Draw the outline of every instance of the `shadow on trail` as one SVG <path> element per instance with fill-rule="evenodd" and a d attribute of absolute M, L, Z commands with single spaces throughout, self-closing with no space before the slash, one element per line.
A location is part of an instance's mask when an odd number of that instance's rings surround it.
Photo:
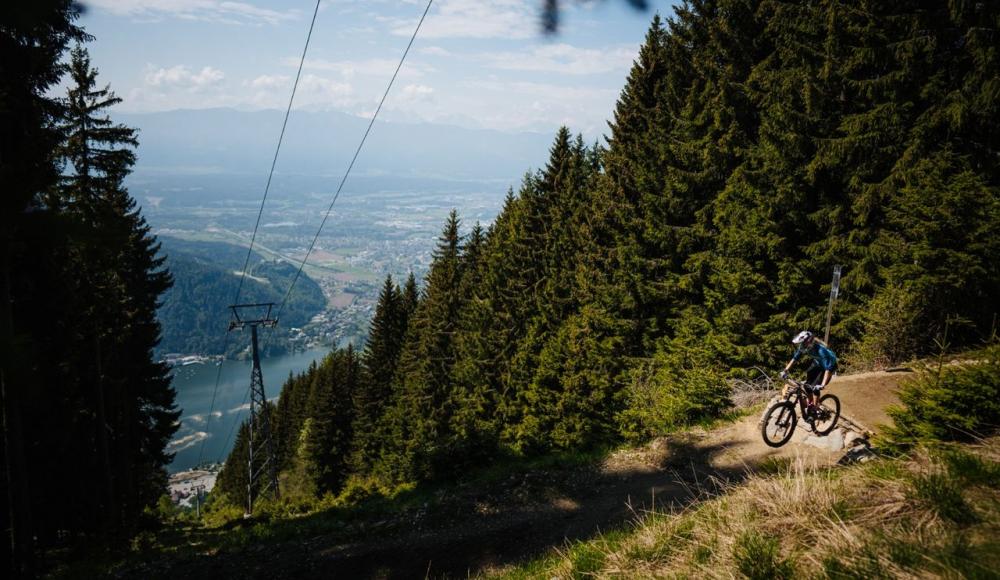
<path fill-rule="evenodd" d="M 670 442 L 668 460 L 660 466 L 628 470 L 605 470 L 598 466 L 537 474 L 516 474 L 505 484 L 516 491 L 497 500 L 492 489 L 457 492 L 440 513 L 430 513 L 388 538 L 369 533 L 355 542 L 339 542 L 331 538 L 306 538 L 273 546 L 265 553 L 251 549 L 227 556 L 200 558 L 197 576 L 205 577 L 234 575 L 233 558 L 238 556 L 240 572 L 246 577 L 401 578 L 464 578 L 485 569 L 496 568 L 541 555 L 568 542 L 591 538 L 601 532 L 624 527 L 651 510 L 662 511 L 681 508 L 702 498 L 698 496 L 719 481 L 738 482 L 746 477 L 746 470 L 720 471 L 711 467 L 712 458 L 726 449 L 724 445 L 706 446 L 690 440 Z"/>

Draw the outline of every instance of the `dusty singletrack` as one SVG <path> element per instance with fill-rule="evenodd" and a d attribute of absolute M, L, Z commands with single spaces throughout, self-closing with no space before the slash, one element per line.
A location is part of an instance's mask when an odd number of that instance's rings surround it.
<path fill-rule="evenodd" d="M 616 452 L 599 465 L 518 474 L 487 488 L 459 487 L 436 503 L 398 516 L 406 521 L 379 521 L 359 526 L 356 541 L 324 536 L 298 538 L 256 550 L 252 547 L 238 552 L 201 556 L 171 568 L 168 576 L 290 578 L 461 578 L 495 570 L 628 523 L 650 509 L 676 509 L 699 499 L 693 490 L 715 481 L 737 482 L 759 468 L 792 458 L 822 466 L 836 464 L 845 454 L 805 443 L 807 433 L 797 434 L 788 445 L 776 449 L 766 446 L 761 439 L 758 413 L 709 431 L 700 429 L 656 439 L 646 447 Z M 839 377 L 828 389 L 842 400 L 842 414 L 859 428 L 875 431 L 889 420 L 884 408 L 898 401 L 895 390 L 910 372 L 878 372 Z"/>

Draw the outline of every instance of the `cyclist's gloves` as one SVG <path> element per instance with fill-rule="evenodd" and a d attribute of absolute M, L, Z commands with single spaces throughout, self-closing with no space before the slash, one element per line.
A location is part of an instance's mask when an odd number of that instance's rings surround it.
<path fill-rule="evenodd" d="M 783 379 L 787 379 L 789 375 L 789 373 L 788 372 L 783 370 L 780 374 L 780 378 Z"/>

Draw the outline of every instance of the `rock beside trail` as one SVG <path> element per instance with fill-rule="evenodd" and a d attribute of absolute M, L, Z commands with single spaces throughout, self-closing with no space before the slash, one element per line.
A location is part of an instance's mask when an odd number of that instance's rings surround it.
<path fill-rule="evenodd" d="M 876 457 L 876 453 L 866 444 L 859 444 L 848 450 L 846 454 L 837 463 L 841 465 L 848 465 L 856 463 L 864 463 Z"/>
<path fill-rule="evenodd" d="M 806 437 L 803 443 L 822 449 L 833 451 L 841 451 L 844 447 L 845 437 L 845 433 L 844 429 L 839 428 L 834 430 L 826 436 L 810 435 Z"/>

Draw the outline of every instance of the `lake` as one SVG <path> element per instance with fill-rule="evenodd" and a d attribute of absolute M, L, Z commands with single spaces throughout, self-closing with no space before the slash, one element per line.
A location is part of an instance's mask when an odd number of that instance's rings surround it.
<path fill-rule="evenodd" d="M 218 462 L 225 459 L 235 440 L 235 425 L 247 418 L 249 407 L 248 395 L 252 362 L 227 360 L 223 363 L 214 408 L 209 416 L 213 393 L 219 368 L 215 363 L 196 364 L 174 367 L 173 385 L 177 393 L 177 405 L 182 411 L 179 428 L 167 450 L 176 454 L 168 469 L 171 473 L 193 468 L 198 462 L 204 440 L 203 462 Z M 290 373 L 301 373 L 314 361 L 318 361 L 331 351 L 328 347 L 263 359 L 261 363 L 265 392 L 269 400 L 276 398 Z"/>

